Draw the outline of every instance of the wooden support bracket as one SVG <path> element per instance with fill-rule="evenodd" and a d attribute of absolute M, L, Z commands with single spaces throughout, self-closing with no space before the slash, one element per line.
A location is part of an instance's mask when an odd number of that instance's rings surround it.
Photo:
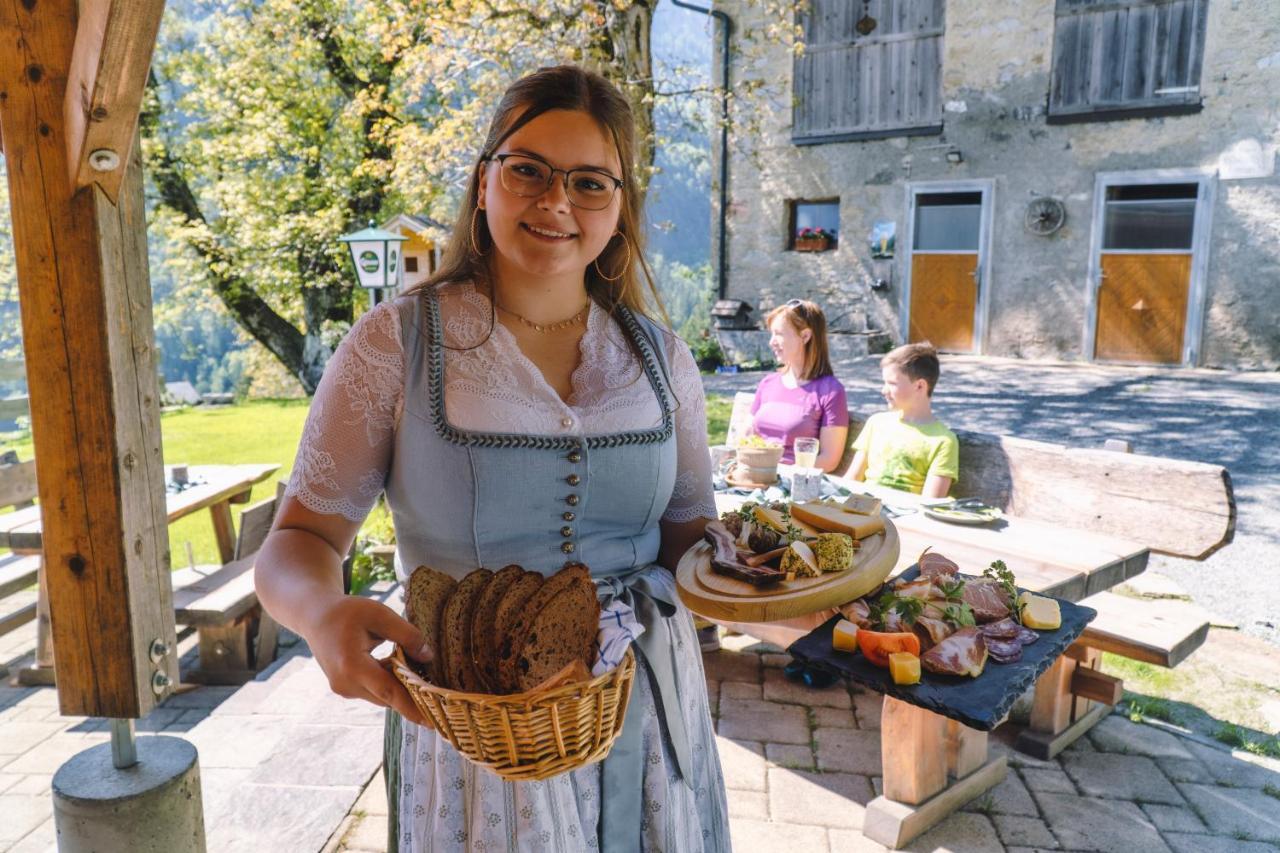
<path fill-rule="evenodd" d="M 133 146 L 149 68 L 164 8 L 164 0 L 81 0 L 63 106 L 69 176 L 73 191 L 97 183 L 113 205 L 116 201 Z"/>
<path fill-rule="evenodd" d="M 1112 707 L 1122 697 L 1123 681 L 1098 671 L 1102 656 L 1098 650 L 1076 642 L 1037 680 L 1029 726 L 1018 737 L 1014 747 L 1034 757 L 1046 760 L 1051 759 L 1073 742 L 1109 713 Z"/>

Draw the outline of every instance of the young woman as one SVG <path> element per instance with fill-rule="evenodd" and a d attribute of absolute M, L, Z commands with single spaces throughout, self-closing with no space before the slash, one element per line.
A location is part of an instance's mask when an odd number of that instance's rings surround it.
<path fill-rule="evenodd" d="M 782 443 L 785 448 L 781 462 L 793 463 L 795 439 L 803 437 L 819 439 L 819 454 L 815 465 L 828 473 L 838 466 L 844 451 L 849 425 L 845 388 L 835 377 L 829 360 L 825 317 L 819 307 L 812 301 L 793 299 L 771 311 L 765 318 L 770 334 L 770 346 L 780 367 L 778 372 L 765 377 L 758 386 L 752 406 L 753 423 L 756 434 Z"/>
<path fill-rule="evenodd" d="M 700 379 L 689 348 L 647 315 L 641 280 L 654 287 L 642 254 L 641 205 L 633 174 L 634 125 L 626 100 L 604 78 L 571 66 L 543 69 L 514 83 L 500 102 L 473 171 L 442 269 L 421 287 L 362 316 L 331 360 L 313 402 L 284 505 L 257 562 L 260 600 L 275 617 L 305 638 L 336 693 L 389 707 L 387 763 L 393 850 L 611 850 L 718 851 L 730 849 L 723 782 L 692 619 L 679 602 L 670 570 L 715 514 Z M 365 514 L 384 490 L 395 521 L 400 578 L 423 563 L 459 578 L 475 568 L 516 564 L 550 575 L 571 561 L 589 566 L 604 605 L 618 598 L 632 605 L 645 630 L 635 644 L 638 667 L 623 732 L 606 760 L 541 782 L 510 783 L 462 758 L 420 718 L 404 689 L 371 658 L 371 649 L 389 639 L 427 659 L 433 652 L 413 626 L 379 602 L 342 595 L 340 564 Z"/>

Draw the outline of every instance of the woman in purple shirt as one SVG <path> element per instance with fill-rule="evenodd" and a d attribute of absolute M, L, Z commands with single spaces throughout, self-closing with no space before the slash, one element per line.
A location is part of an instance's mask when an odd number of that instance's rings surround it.
<path fill-rule="evenodd" d="M 765 318 L 770 332 L 770 346 L 780 367 L 779 371 L 766 377 L 757 388 L 751 410 L 755 433 L 784 445 L 783 463 L 793 463 L 795 438 L 818 437 L 820 445 L 816 466 L 827 472 L 834 471 L 843 456 L 849 425 L 845 388 L 834 376 L 828 353 L 825 315 L 816 304 L 808 300 L 793 299 L 771 311 Z"/>

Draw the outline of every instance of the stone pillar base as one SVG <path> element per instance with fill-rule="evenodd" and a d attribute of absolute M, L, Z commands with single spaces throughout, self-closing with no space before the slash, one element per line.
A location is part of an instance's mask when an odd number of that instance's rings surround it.
<path fill-rule="evenodd" d="M 197 751 L 189 742 L 175 737 L 154 736 L 137 739 L 138 764 L 120 771 L 113 766 L 111 743 L 96 745 L 73 756 L 57 770 L 52 784 L 58 853 L 206 853 Z"/>

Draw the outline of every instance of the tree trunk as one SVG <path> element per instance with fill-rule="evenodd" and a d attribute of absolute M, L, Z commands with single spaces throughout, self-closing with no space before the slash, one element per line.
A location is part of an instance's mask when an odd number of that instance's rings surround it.
<path fill-rule="evenodd" d="M 599 31 L 591 52 L 594 61 L 586 63 L 618 84 L 631 103 L 636 125 L 636 176 L 643 197 L 652 174 L 655 152 L 655 134 L 653 113 L 654 87 L 651 45 L 651 34 L 655 0 L 635 0 L 619 11 L 611 0 L 597 0 L 597 8 L 608 24 Z"/>

